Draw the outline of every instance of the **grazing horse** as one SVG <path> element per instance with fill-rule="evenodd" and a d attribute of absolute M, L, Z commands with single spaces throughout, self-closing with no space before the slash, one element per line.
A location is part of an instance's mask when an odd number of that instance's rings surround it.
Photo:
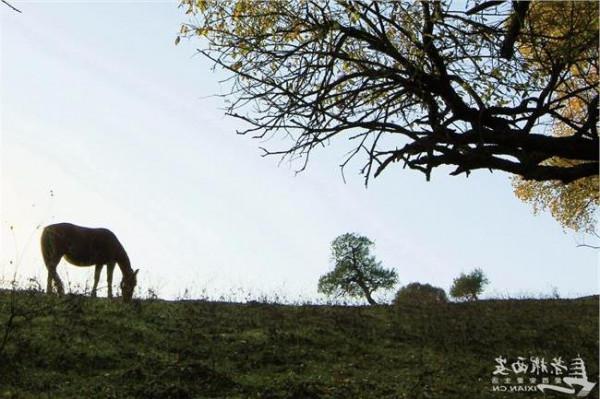
<path fill-rule="evenodd" d="M 94 283 L 92 292 L 92 296 L 96 296 L 97 286 L 103 265 L 107 265 L 108 296 L 112 298 L 112 278 L 115 264 L 119 265 L 123 277 L 120 285 L 124 302 L 131 301 L 137 281 L 136 277 L 138 270 L 132 270 L 127 253 L 115 235 L 110 230 L 103 228 L 89 228 L 77 226 L 69 223 L 60 223 L 47 226 L 43 230 L 41 238 L 41 247 L 43 256 L 48 273 L 47 286 L 47 292 L 52 293 L 52 281 L 54 281 L 60 296 L 64 294 L 63 284 L 56 270 L 58 264 L 63 256 L 71 264 L 84 267 L 95 265 Z"/>

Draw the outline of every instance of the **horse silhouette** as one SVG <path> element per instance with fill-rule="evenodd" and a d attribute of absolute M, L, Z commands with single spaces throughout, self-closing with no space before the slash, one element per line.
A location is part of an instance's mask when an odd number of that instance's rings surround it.
<path fill-rule="evenodd" d="M 134 289 L 137 283 L 136 275 L 140 269 L 133 271 L 128 255 L 114 233 L 104 228 L 88 228 L 66 223 L 47 225 L 41 234 L 41 250 L 48 273 L 47 286 L 47 293 L 52 293 L 53 280 L 60 296 L 65 294 L 63 284 L 57 272 L 57 266 L 63 257 L 71 264 L 82 267 L 95 266 L 94 283 L 91 296 L 96 296 L 97 287 L 103 265 L 107 265 L 108 297 L 112 297 L 112 281 L 114 266 L 118 264 L 122 273 L 122 280 L 120 286 L 124 302 L 129 302 L 132 298 Z"/>

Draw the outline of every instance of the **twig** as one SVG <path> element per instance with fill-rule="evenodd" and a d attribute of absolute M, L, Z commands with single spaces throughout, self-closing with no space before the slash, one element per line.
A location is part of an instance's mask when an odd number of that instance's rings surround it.
<path fill-rule="evenodd" d="M 577 247 L 586 247 L 594 249 L 600 249 L 600 246 L 596 246 L 587 244 L 578 244 Z"/>
<path fill-rule="evenodd" d="M 15 7 L 10 4 L 10 3 L 5 0 L 1 0 L 2 2 L 3 3 L 13 10 L 19 13 L 22 13 L 22 11 L 21 11 Z"/>

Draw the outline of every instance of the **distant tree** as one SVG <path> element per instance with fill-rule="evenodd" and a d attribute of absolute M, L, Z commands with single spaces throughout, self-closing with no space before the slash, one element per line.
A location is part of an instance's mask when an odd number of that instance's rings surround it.
<path fill-rule="evenodd" d="M 331 244 L 332 254 L 331 258 L 334 263 L 334 270 L 320 277 L 318 285 L 318 291 L 327 295 L 342 296 L 347 295 L 353 297 L 364 297 L 372 305 L 377 305 L 376 301 L 372 297 L 372 293 L 379 289 L 388 289 L 393 288 L 397 281 L 397 274 L 395 270 L 383 268 L 380 262 L 369 252 L 374 243 L 366 237 L 351 233 L 347 233 L 337 237 Z"/>
<path fill-rule="evenodd" d="M 415 282 L 400 288 L 397 293 L 394 300 L 394 304 L 405 303 L 447 303 L 447 296 L 445 291 L 441 288 L 433 286 L 429 284 L 423 284 Z"/>
<path fill-rule="evenodd" d="M 461 273 L 459 277 L 455 279 L 449 293 L 453 298 L 470 300 L 477 300 L 479 295 L 483 292 L 484 286 L 490 282 L 479 267 L 468 274 Z"/>

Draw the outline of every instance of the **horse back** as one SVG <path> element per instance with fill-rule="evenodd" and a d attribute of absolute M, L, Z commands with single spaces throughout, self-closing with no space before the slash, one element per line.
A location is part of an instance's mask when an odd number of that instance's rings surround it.
<path fill-rule="evenodd" d="M 97 264 L 104 264 L 117 262 L 124 250 L 114 233 L 107 229 L 103 228 L 89 228 L 75 225 L 68 223 L 60 223 L 46 226 L 42 233 L 41 243 L 42 247 L 42 252 L 45 259 L 59 259 L 63 256 L 71 263 L 81 266 L 87 266 Z"/>

